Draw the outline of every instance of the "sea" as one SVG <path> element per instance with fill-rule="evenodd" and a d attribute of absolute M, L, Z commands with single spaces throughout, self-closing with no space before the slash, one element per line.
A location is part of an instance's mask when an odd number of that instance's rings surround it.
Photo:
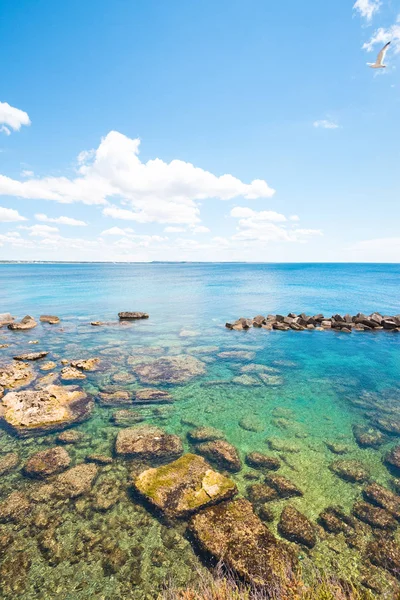
<path fill-rule="evenodd" d="M 381 422 L 400 420 L 400 333 L 373 331 L 346 333 L 334 331 L 270 331 L 254 327 L 246 331 L 230 331 L 224 324 L 239 318 L 270 314 L 367 313 L 400 314 L 400 264 L 390 264 L 104 263 L 0 264 L 0 314 L 9 312 L 18 319 L 30 314 L 39 324 L 33 329 L 21 332 L 0 328 L 0 369 L 20 353 L 46 351 L 47 357 L 31 364 L 40 377 L 50 374 L 40 366 L 53 360 L 54 383 L 78 386 L 94 397 L 94 409 L 88 419 L 72 428 L 83 435 L 78 443 L 63 446 L 71 456 L 71 466 L 83 463 L 92 454 L 110 457 L 90 491 L 74 499 L 31 503 L 29 513 L 19 519 L 4 519 L 0 526 L 0 597 L 28 599 L 155 599 L 169 586 L 181 588 L 195 584 L 210 565 L 188 535 L 186 520 L 167 521 L 132 492 L 132 479 L 139 471 L 157 465 L 150 460 L 127 460 L 115 455 L 115 440 L 121 428 L 115 421 L 116 410 L 133 410 L 132 403 L 110 407 L 99 401 L 100 394 L 127 391 L 133 396 L 138 389 L 153 387 L 170 392 L 173 403 L 134 406 L 142 423 L 149 423 L 181 438 L 186 452 L 197 452 L 189 433 L 200 426 L 213 427 L 240 453 L 241 469 L 228 475 L 236 482 L 240 495 L 252 500 L 251 485 L 262 482 L 265 474 L 247 465 L 245 456 L 254 451 L 276 457 L 281 463 L 278 473 L 289 479 L 303 495 L 270 502 L 269 530 L 278 537 L 279 516 L 286 505 L 294 506 L 315 525 L 318 541 L 313 550 L 288 542 L 308 568 L 363 585 L 372 572 L 377 583 L 371 597 L 394 597 L 397 584 L 392 572 L 371 563 L 365 549 L 377 531 L 363 521 L 352 544 L 343 534 L 328 533 L 321 524 L 320 514 L 333 505 L 351 516 L 354 504 L 362 500 L 366 481 L 374 481 L 393 491 L 400 488 L 397 477 L 384 460 L 387 454 L 399 441 L 400 431 L 388 431 Z M 37 452 L 57 445 L 59 432 L 21 438 L 4 426 L 0 431 L 0 459 L 13 452 L 18 456 L 18 465 L 0 476 L 0 504 L 17 490 L 29 497 L 32 490 L 44 483 L 26 475 L 23 465 Z M 144 381 L 136 365 L 151 364 L 163 357 L 195 357 L 202 365 L 202 372 L 175 383 L 159 381 L 155 387 Z M 62 381 L 61 372 L 67 362 L 99 357 L 100 368 L 86 373 L 80 381 Z M 359 465 L 367 473 L 366 480 L 353 482 L 337 474 L 336 461 Z M 354 426 L 369 427 L 383 439 L 375 447 L 359 445 L 354 435 Z M 122 311 L 145 311 L 150 318 L 121 324 L 117 314 Z M 58 315 L 61 323 L 52 325 L 38 321 L 41 314 Z M 99 503 L 99 496 L 110 494 L 110 502 Z M 37 379 L 28 386 L 35 390 Z"/>

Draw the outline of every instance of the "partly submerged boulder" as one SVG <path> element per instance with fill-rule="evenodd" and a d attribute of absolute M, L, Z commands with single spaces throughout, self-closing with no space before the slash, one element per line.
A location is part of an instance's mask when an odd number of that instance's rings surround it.
<path fill-rule="evenodd" d="M 188 355 L 178 355 L 176 356 L 166 356 L 155 359 L 149 362 L 139 363 L 133 366 L 133 370 L 139 377 L 142 382 L 146 384 L 157 384 L 161 383 L 176 384 L 184 383 L 189 380 L 205 373 L 205 364 L 194 356 Z"/>
<path fill-rule="evenodd" d="M 93 407 L 93 402 L 90 396 L 84 391 L 73 386 L 64 386 L 51 385 L 41 390 L 34 390 L 15 392 L 10 392 L 4 396 L 0 405 L 0 417 L 18 436 L 37 435 L 62 429 L 74 423 L 84 421 L 90 414 Z"/>
<path fill-rule="evenodd" d="M 369 473 L 365 466 L 361 462 L 357 460 L 350 459 L 348 460 L 338 460 L 333 462 L 330 466 L 331 471 L 344 480 L 353 483 L 359 483 L 366 482 L 369 478 Z"/>
<path fill-rule="evenodd" d="M 136 477 L 133 482 L 135 489 L 151 503 L 170 517 L 183 517 L 214 503 L 231 498 L 236 494 L 237 490 L 235 483 L 223 475 L 213 470 L 203 458 L 192 454 L 186 454 L 176 461 L 160 467 L 146 470 Z"/>
<path fill-rule="evenodd" d="M 213 441 L 206 442 L 197 446 L 196 451 L 200 454 L 216 464 L 222 469 L 234 472 L 240 471 L 242 464 L 238 452 L 234 446 L 224 440 L 215 440 Z"/>
<path fill-rule="evenodd" d="M 149 314 L 144 312 L 131 312 L 127 311 L 118 313 L 119 320 L 130 320 L 141 319 L 145 319 L 149 318 Z"/>
<path fill-rule="evenodd" d="M 296 565 L 296 560 L 291 551 L 270 532 L 254 512 L 250 503 L 242 498 L 237 500 L 226 502 L 208 508 L 191 518 L 190 529 L 201 549 L 224 563 L 228 569 L 233 571 L 246 581 L 258 587 L 267 586 L 279 593 L 279 597 L 286 597 L 285 592 L 290 586 L 291 579 Z"/>
<path fill-rule="evenodd" d="M 64 448 L 58 447 L 54 447 L 36 453 L 30 457 L 24 467 L 24 473 L 29 476 L 35 478 L 45 478 L 59 473 L 68 468 L 70 464 L 71 459 L 68 453 Z"/>
<path fill-rule="evenodd" d="M 58 316 L 52 315 L 41 315 L 39 320 L 42 322 L 44 322 L 50 324 L 56 324 L 60 323 L 60 319 Z"/>
<path fill-rule="evenodd" d="M 86 379 L 86 375 L 80 370 L 72 367 L 66 366 L 61 371 L 61 379 L 65 381 L 72 381 L 77 380 Z"/>
<path fill-rule="evenodd" d="M 32 369 L 30 365 L 20 362 L 18 362 L 0 367 L 0 386 L 9 389 L 17 389 L 29 385 L 37 376 Z"/>
<path fill-rule="evenodd" d="M 96 357 L 95 358 L 76 360 L 71 362 L 70 365 L 72 368 L 84 371 L 92 371 L 97 369 L 99 365 L 100 361 L 100 359 Z"/>
<path fill-rule="evenodd" d="M 48 352 L 44 351 L 40 351 L 42 352 L 26 353 L 12 357 L 18 361 L 35 361 L 43 358 L 48 355 Z"/>
<path fill-rule="evenodd" d="M 290 541 L 313 548 L 316 543 L 316 537 L 315 528 L 309 519 L 295 508 L 291 506 L 286 506 L 282 511 L 278 525 L 278 530 L 281 535 Z"/>
<path fill-rule="evenodd" d="M 32 316 L 27 315 L 19 322 L 12 322 L 7 325 L 8 329 L 13 330 L 29 330 L 37 326 L 37 323 Z"/>
<path fill-rule="evenodd" d="M 146 459 L 172 459 L 181 455 L 183 451 L 183 444 L 178 436 L 167 433 L 160 428 L 149 425 L 139 425 L 135 427 L 123 429 L 117 435 L 115 446 L 116 455 L 128 457 L 136 457 Z"/>

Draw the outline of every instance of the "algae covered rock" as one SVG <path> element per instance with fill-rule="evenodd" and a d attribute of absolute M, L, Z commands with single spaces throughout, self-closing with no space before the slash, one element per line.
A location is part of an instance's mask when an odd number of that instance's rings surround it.
<path fill-rule="evenodd" d="M 160 467 L 146 470 L 137 476 L 133 482 L 134 488 L 151 503 L 170 517 L 183 517 L 214 503 L 233 497 L 237 491 L 235 483 L 223 475 L 213 470 L 203 458 L 192 454 L 186 454 L 176 461 Z"/>
<path fill-rule="evenodd" d="M 228 502 L 224 502 L 206 509 L 193 517 L 190 522 L 190 530 L 201 549 L 224 563 L 228 569 L 232 570 L 247 582 L 258 587 L 266 587 L 280 590 L 285 598 L 285 590 L 290 587 L 291 577 L 296 565 L 296 561 L 291 551 L 270 532 L 254 512 L 250 503 L 243 498 Z"/>
<path fill-rule="evenodd" d="M 360 520 L 368 524 L 374 528 L 393 531 L 397 528 L 397 522 L 390 513 L 380 507 L 374 506 L 366 502 L 359 501 L 354 504 L 352 513 Z"/>
<path fill-rule="evenodd" d="M 54 493 L 57 497 L 64 498 L 74 498 L 86 494 L 90 491 L 98 472 L 98 467 L 93 463 L 84 463 L 71 468 L 57 476 L 56 480 L 54 482 Z"/>
<path fill-rule="evenodd" d="M 278 530 L 281 535 L 290 541 L 312 548 L 316 545 L 316 537 L 315 528 L 309 519 L 295 508 L 291 506 L 286 506 L 282 512 L 280 518 L 278 525 Z"/>
<path fill-rule="evenodd" d="M 30 509 L 30 503 L 26 495 L 20 492 L 15 491 L 10 494 L 7 498 L 0 503 L 0 523 L 4 523 L 10 521 L 17 522 L 23 518 L 27 514 Z"/>
<path fill-rule="evenodd" d="M 348 535 L 352 535 L 356 526 L 356 522 L 355 518 L 345 513 L 341 507 L 331 506 L 322 511 L 319 516 L 319 521 L 323 528 L 328 532 L 337 534 L 342 532 Z"/>
<path fill-rule="evenodd" d="M 11 471 L 17 466 L 19 462 L 19 458 L 18 453 L 10 452 L 0 456 L 0 476 L 7 474 Z"/>
<path fill-rule="evenodd" d="M 277 475 L 273 474 L 265 478 L 265 481 L 267 485 L 276 490 L 279 498 L 299 497 L 303 496 L 303 492 L 291 481 L 287 478 L 281 475 Z"/>
<path fill-rule="evenodd" d="M 82 432 L 71 430 L 66 430 L 61 433 L 56 437 L 56 441 L 59 443 L 64 444 L 75 444 L 80 442 L 84 438 L 84 434 Z"/>
<path fill-rule="evenodd" d="M 181 455 L 183 451 L 183 444 L 178 436 L 167 433 L 160 428 L 149 425 L 140 425 L 136 427 L 123 429 L 118 433 L 115 444 L 115 451 L 118 456 L 135 457 L 146 459 L 162 459 L 175 458 Z"/>
<path fill-rule="evenodd" d="M 364 497 L 371 503 L 386 510 L 398 520 L 400 521 L 400 497 L 384 487 L 376 483 L 372 483 L 365 488 L 363 492 Z"/>
<path fill-rule="evenodd" d="M 274 471 L 280 469 L 280 461 L 275 457 L 266 455 L 262 453 L 258 452 L 252 452 L 247 454 L 245 460 L 247 464 L 253 468 L 258 469 L 272 470 Z"/>
<path fill-rule="evenodd" d="M 361 483 L 367 481 L 369 478 L 369 473 L 365 466 L 361 462 L 357 460 L 350 459 L 348 460 L 338 460 L 332 463 L 330 466 L 331 471 L 344 480 L 353 483 Z"/>
<path fill-rule="evenodd" d="M 0 386 L 9 389 L 17 389 L 29 385 L 37 376 L 32 369 L 30 365 L 20 362 L 18 362 L 3 366 L 0 366 Z"/>
<path fill-rule="evenodd" d="M 123 405 L 132 405 L 132 393 L 125 390 L 120 390 L 113 392 L 100 392 L 98 395 L 99 402 L 101 406 L 115 407 Z"/>
<path fill-rule="evenodd" d="M 111 421 L 116 425 L 126 427 L 136 424 L 144 420 L 144 417 L 139 412 L 127 409 L 122 409 L 114 412 L 111 417 Z"/>
<path fill-rule="evenodd" d="M 367 547 L 367 556 L 372 563 L 377 566 L 387 570 L 398 579 L 400 579 L 400 546 L 393 540 L 380 538 L 370 542 Z"/>
<path fill-rule="evenodd" d="M 73 423 L 80 422 L 89 417 L 93 406 L 93 402 L 88 394 L 74 386 L 61 386 L 51 385 L 42 390 L 34 390 L 15 392 L 10 392 L 3 397 L 0 407 L 0 418 L 19 436 L 36 435 L 58 430 L 65 428 Z"/>
<path fill-rule="evenodd" d="M 92 371 L 97 369 L 101 360 L 98 358 L 89 358 L 91 359 L 86 359 L 76 360 L 71 362 L 70 365 L 72 368 L 77 369 L 84 371 Z"/>
<path fill-rule="evenodd" d="M 391 467 L 393 467 L 396 469 L 400 470 L 400 445 L 398 445 L 394 447 L 385 455 L 384 460 L 384 462 Z"/>
<path fill-rule="evenodd" d="M 378 430 L 372 427 L 357 424 L 353 426 L 353 434 L 356 441 L 358 445 L 362 448 L 377 448 L 382 445 L 385 441 L 385 436 Z"/>
<path fill-rule="evenodd" d="M 234 472 L 240 471 L 242 464 L 238 453 L 235 447 L 231 444 L 223 440 L 216 440 L 199 444 L 196 449 L 198 453 L 215 463 L 222 469 Z"/>
<path fill-rule="evenodd" d="M 69 455 L 66 450 L 60 447 L 56 447 L 38 452 L 29 458 L 24 467 L 24 473 L 30 477 L 43 478 L 57 474 L 69 467 L 71 460 Z"/>
<path fill-rule="evenodd" d="M 188 432 L 187 436 L 189 440 L 193 443 L 200 443 L 202 442 L 219 440 L 224 438 L 223 432 L 215 428 L 208 426 L 200 426 Z"/>
<path fill-rule="evenodd" d="M 134 403 L 137 404 L 149 404 L 168 403 L 172 403 L 173 399 L 169 392 L 152 388 L 148 388 L 146 389 L 140 389 L 135 392 Z"/>
<path fill-rule="evenodd" d="M 177 384 L 184 383 L 195 377 L 205 374 L 205 364 L 194 356 L 188 355 L 178 355 L 176 356 L 168 356 L 157 358 L 147 363 L 140 363 L 133 366 L 133 370 L 139 377 L 142 382 L 148 384 L 156 384 L 160 383 Z"/>

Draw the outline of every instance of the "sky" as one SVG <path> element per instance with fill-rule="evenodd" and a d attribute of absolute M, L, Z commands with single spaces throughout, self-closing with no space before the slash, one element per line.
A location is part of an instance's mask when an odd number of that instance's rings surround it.
<path fill-rule="evenodd" d="M 2 60 L 0 87 L 0 260 L 163 261 L 350 262 L 400 262 L 400 174 L 400 0 L 320 0 L 273 2 L 263 0 L 71 0 L 62 3 L 52 0 L 1 0 L 0 5 L 0 45 Z M 385 59 L 386 69 L 368 68 L 386 41 L 392 41 Z"/>

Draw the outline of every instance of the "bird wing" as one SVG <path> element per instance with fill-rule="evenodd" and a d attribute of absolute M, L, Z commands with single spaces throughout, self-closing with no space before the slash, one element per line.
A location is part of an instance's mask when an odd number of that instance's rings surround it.
<path fill-rule="evenodd" d="M 386 53 L 391 42 L 389 40 L 381 50 L 378 55 L 376 62 L 376 64 L 381 65 L 383 63 Z"/>

